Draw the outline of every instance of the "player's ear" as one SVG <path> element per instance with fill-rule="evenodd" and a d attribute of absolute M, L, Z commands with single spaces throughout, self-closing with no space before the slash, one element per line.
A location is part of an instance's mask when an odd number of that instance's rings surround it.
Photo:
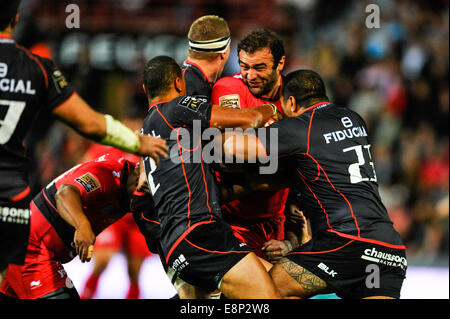
<path fill-rule="evenodd" d="M 287 103 L 288 108 L 293 114 L 297 114 L 300 110 L 301 107 L 297 102 L 294 96 L 289 96 Z"/>
<path fill-rule="evenodd" d="M 277 67 L 277 69 L 280 73 L 284 68 L 285 64 L 285 56 L 283 56 L 280 60 Z"/>
<path fill-rule="evenodd" d="M 174 81 L 174 88 L 179 94 L 184 95 L 185 95 L 185 91 L 186 91 L 185 87 L 185 83 L 183 77 L 176 77 Z"/>

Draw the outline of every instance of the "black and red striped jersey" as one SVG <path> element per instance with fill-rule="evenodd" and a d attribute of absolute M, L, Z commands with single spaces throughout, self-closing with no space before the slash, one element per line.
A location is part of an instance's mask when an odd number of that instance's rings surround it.
<path fill-rule="evenodd" d="M 292 174 L 296 192 L 301 193 L 301 202 L 305 213 L 310 220 L 313 234 L 326 231 L 357 240 L 381 243 L 385 245 L 402 245 L 401 238 L 394 228 L 379 194 L 376 174 L 370 151 L 371 147 L 365 122 L 358 114 L 344 107 L 338 107 L 328 102 L 322 102 L 309 107 L 299 116 L 283 119 L 258 132 L 260 140 L 265 146 L 269 156 L 289 156 L 292 161 Z"/>
<path fill-rule="evenodd" d="M 188 96 L 181 96 L 169 102 L 161 102 L 150 106 L 149 112 L 143 123 L 142 134 L 160 137 L 166 141 L 169 148 L 169 157 L 161 160 L 158 167 L 150 157 L 144 157 L 144 165 L 148 183 L 153 197 L 155 209 L 157 210 L 161 228 L 161 244 L 166 256 L 169 252 L 170 248 L 182 234 L 204 222 L 209 222 L 220 217 L 219 191 L 209 164 L 205 163 L 202 156 L 203 148 L 205 141 L 202 141 L 201 134 L 205 129 L 210 127 L 210 121 L 212 105 L 196 97 Z"/>
<path fill-rule="evenodd" d="M 51 60 L 35 55 L 19 45 L 12 38 L 2 37 L 0 41 L 0 181 L 0 199 L 9 200 L 28 187 L 28 160 L 25 155 L 23 141 L 33 122 L 39 112 L 50 112 L 70 97 L 74 91 L 68 84 L 61 72 Z"/>
<path fill-rule="evenodd" d="M 202 70 L 198 65 L 188 60 L 183 61 L 182 68 L 186 85 L 186 95 L 191 96 L 201 97 L 207 99 L 204 101 L 210 101 L 213 85 L 214 83 L 209 82 L 207 77 Z"/>

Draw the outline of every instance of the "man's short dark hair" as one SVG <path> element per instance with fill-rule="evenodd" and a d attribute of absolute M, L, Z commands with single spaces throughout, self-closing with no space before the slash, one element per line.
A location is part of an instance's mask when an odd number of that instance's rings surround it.
<path fill-rule="evenodd" d="M 251 54 L 261 49 L 265 48 L 269 48 L 272 54 L 274 59 L 274 63 L 273 68 L 275 69 L 278 65 L 281 59 L 285 54 L 284 44 L 278 35 L 273 31 L 266 29 L 255 29 L 243 37 L 238 45 L 237 52 L 243 51 Z"/>
<path fill-rule="evenodd" d="M 296 102 L 302 105 L 307 105 L 312 102 L 317 101 L 324 100 L 328 100 L 326 93 L 325 85 L 320 75 L 312 70 L 307 70 L 303 69 L 301 70 L 297 70 L 290 73 L 284 78 L 283 83 L 283 96 L 285 100 L 292 96 L 295 98 Z"/>
<path fill-rule="evenodd" d="M 181 77 L 182 73 L 181 69 L 179 65 L 173 58 L 166 56 L 157 56 L 146 63 L 144 70 L 143 77 L 143 81 L 146 91 L 148 97 L 152 98 L 163 95 L 169 91 L 173 82 L 174 82 L 177 77 Z"/>
<path fill-rule="evenodd" d="M 2 31 L 6 29 L 10 24 L 15 17 L 18 11 L 18 8 L 20 4 L 20 0 L 2 0 L 0 3 L 0 31 Z"/>

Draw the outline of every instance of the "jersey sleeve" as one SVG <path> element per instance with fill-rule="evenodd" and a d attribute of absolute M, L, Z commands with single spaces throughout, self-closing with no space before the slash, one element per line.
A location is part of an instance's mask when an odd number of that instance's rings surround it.
<path fill-rule="evenodd" d="M 64 176 L 58 183 L 59 185 L 66 184 L 71 185 L 76 187 L 80 192 L 82 202 L 84 202 L 90 198 L 91 196 L 96 195 L 101 192 L 104 187 L 102 184 L 101 171 L 94 166 L 90 165 L 86 165 L 86 166 L 76 170 Z"/>
<path fill-rule="evenodd" d="M 265 148 L 268 156 L 283 156 L 292 155 L 298 153 L 303 153 L 307 151 L 308 128 L 303 121 L 297 118 L 287 118 L 278 121 L 267 127 L 263 128 L 257 130 L 257 137 Z"/>
<path fill-rule="evenodd" d="M 173 122 L 176 126 L 184 126 L 193 127 L 193 121 L 196 120 L 201 122 L 201 127 L 206 128 L 210 127 L 210 122 L 212 107 L 210 103 L 206 102 L 203 98 L 192 96 L 184 96 L 174 101 L 176 103 L 173 106 L 171 117 Z"/>
<path fill-rule="evenodd" d="M 211 96 L 211 102 L 213 105 L 217 105 L 236 108 L 241 108 L 241 104 L 242 94 L 240 94 L 240 88 L 233 84 L 232 78 L 224 78 L 218 81 L 217 81 L 213 88 Z"/>
<path fill-rule="evenodd" d="M 70 86 L 65 77 L 55 64 L 50 60 L 42 57 L 38 57 L 43 66 L 46 73 L 47 73 L 48 83 L 43 99 L 42 105 L 49 111 L 51 111 L 64 102 L 74 93 L 74 89 Z"/>

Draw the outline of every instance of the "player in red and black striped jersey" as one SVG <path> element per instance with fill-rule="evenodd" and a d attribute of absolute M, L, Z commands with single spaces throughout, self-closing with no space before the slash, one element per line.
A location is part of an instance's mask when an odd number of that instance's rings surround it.
<path fill-rule="evenodd" d="M 218 186 L 208 164 L 203 161 L 202 153 L 203 149 L 201 134 L 207 128 L 260 127 L 277 111 L 273 105 L 265 105 L 245 110 L 233 109 L 210 104 L 191 96 L 184 96 L 186 91 L 181 69 L 171 57 L 159 56 L 147 62 L 144 72 L 144 86 L 150 105 L 149 113 L 144 121 L 142 133 L 160 137 L 166 140 L 170 148 L 170 158 L 163 159 L 157 168 L 151 159 L 144 157 L 145 171 L 148 183 L 161 224 L 161 236 L 160 241 L 164 260 L 174 274 L 189 284 L 211 291 L 218 289 L 228 298 L 274 298 L 279 297 L 267 273 L 255 254 L 250 251 L 247 246 L 234 237 L 229 225 L 222 220 L 220 211 Z"/>
<path fill-rule="evenodd" d="M 365 298 L 370 297 L 399 298 L 407 266 L 405 248 L 380 198 L 375 170 L 370 153 L 370 143 L 365 122 L 358 114 L 344 107 L 339 107 L 329 102 L 322 79 L 317 73 L 309 70 L 299 70 L 286 75 L 282 105 L 287 117 L 259 131 L 255 135 L 248 135 L 239 142 L 232 142 L 231 136 L 225 152 L 229 154 L 244 154 L 244 159 L 249 160 L 248 151 L 254 149 L 253 154 L 271 158 L 283 156 L 291 159 L 291 181 L 287 181 L 295 191 L 301 194 L 302 209 L 311 222 L 312 239 L 291 251 L 274 266 L 270 272 L 282 295 L 304 298 L 331 291 L 344 298 Z M 379 272 L 378 284 L 367 284 L 368 266 L 376 266 Z"/>
<path fill-rule="evenodd" d="M 229 27 L 227 23 L 223 18 L 213 15 L 206 15 L 195 20 L 191 25 L 187 36 L 189 42 L 188 53 L 188 57 L 182 65 L 182 69 L 186 84 L 186 94 L 190 96 L 203 97 L 206 101 L 210 101 L 212 89 L 214 84 L 221 76 L 226 63 L 229 57 L 231 40 Z"/>
<path fill-rule="evenodd" d="M 61 72 L 51 60 L 37 56 L 16 43 L 11 37 L 18 20 L 17 10 L 21 0 L 2 1 L 0 5 L 0 208 L 3 213 L 0 219 L 0 283 L 4 268 L 9 264 L 23 264 L 29 229 L 29 204 L 31 197 L 27 174 L 29 164 L 25 152 L 23 141 L 33 122 L 39 112 L 51 113 L 82 135 L 100 143 L 117 147 L 131 153 L 149 155 L 159 162 L 159 156 L 165 156 L 165 143 L 161 139 L 140 136 L 110 116 L 97 112 L 88 106 L 70 86 Z"/>

